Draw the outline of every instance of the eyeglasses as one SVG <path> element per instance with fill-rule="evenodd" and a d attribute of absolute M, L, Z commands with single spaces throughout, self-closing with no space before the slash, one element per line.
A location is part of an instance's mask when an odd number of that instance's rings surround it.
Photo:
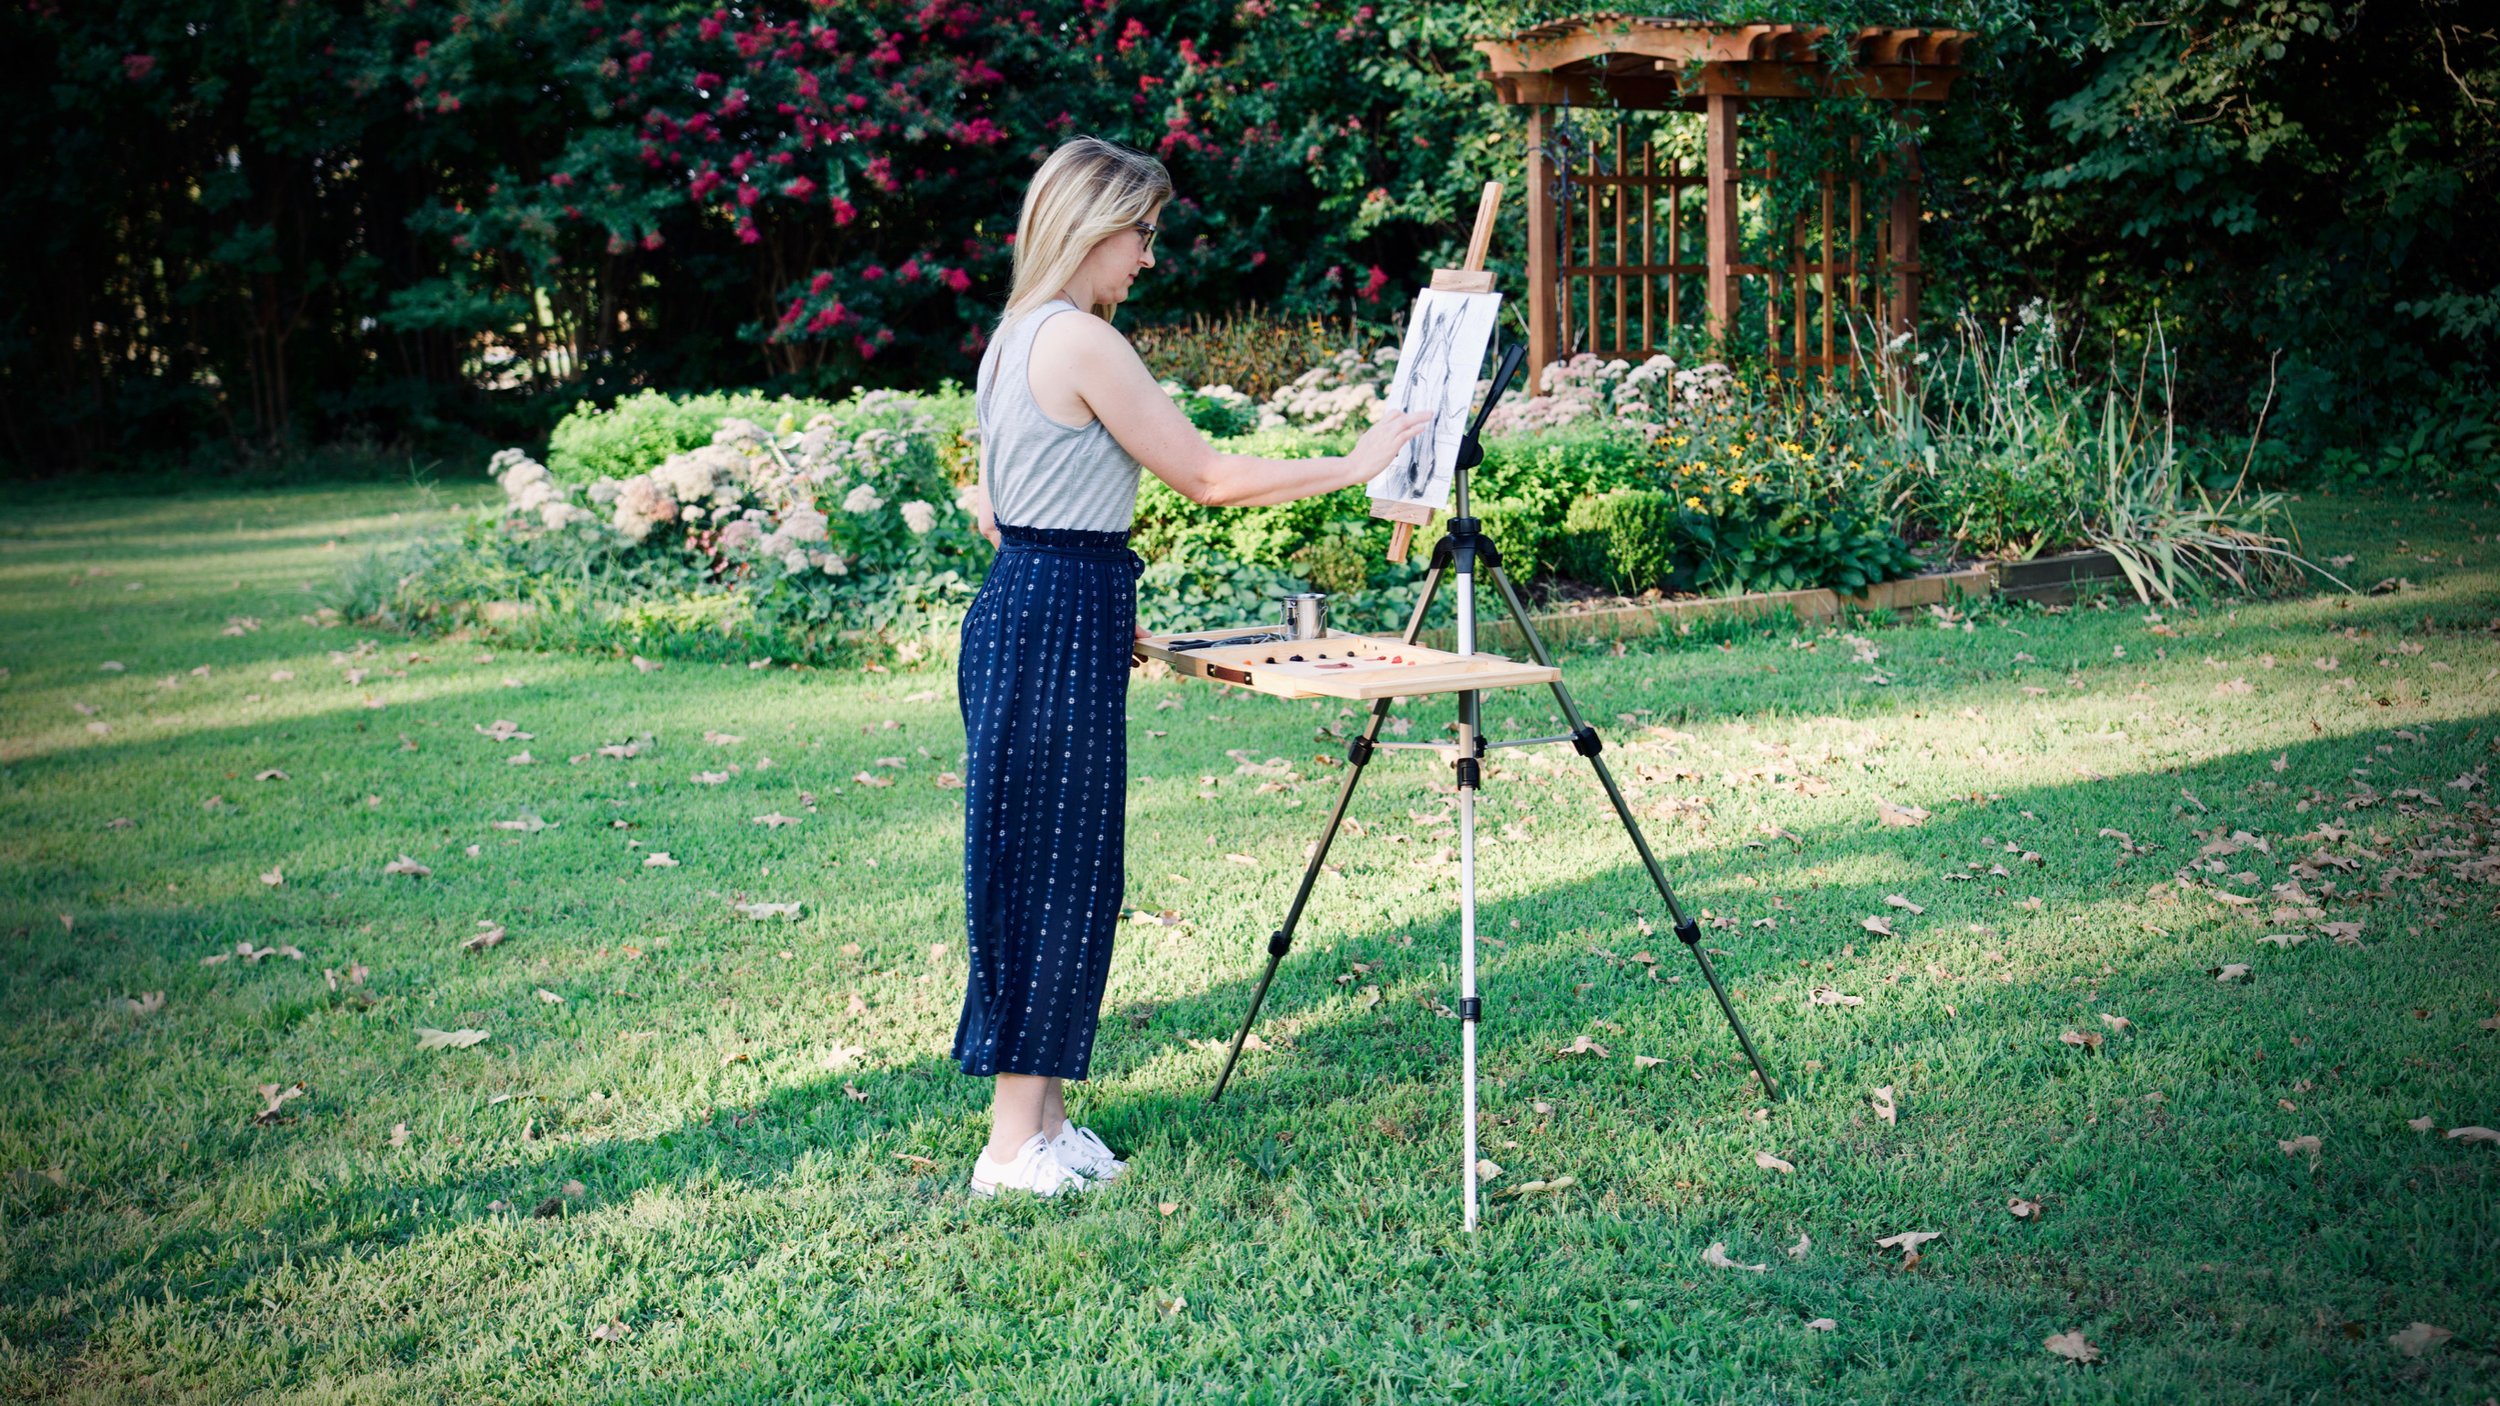
<path fill-rule="evenodd" d="M 1131 227 L 1143 234 L 1141 253 L 1151 253 L 1159 230 L 1154 225 L 1138 221 Z"/>

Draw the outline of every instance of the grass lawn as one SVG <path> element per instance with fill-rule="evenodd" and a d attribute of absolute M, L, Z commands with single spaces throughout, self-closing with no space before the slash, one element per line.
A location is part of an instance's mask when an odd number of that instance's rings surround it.
<path fill-rule="evenodd" d="M 825 672 L 524 654 L 307 621 L 347 557 L 442 517 L 411 489 L 357 488 L 21 507 L 0 535 L 0 1059 L 0 1394 L 53 1401 L 1423 1401 L 2486 1400 L 2500 1383 L 2500 1146 L 2450 1129 L 2500 1127 L 2500 853 L 2488 785 L 2500 713 L 2500 506 L 2310 500 L 2308 548 L 2391 592 L 2150 614 L 2130 601 L 1573 654 L 1566 668 L 1787 1096 L 1766 1103 L 1582 762 L 1565 748 L 1498 754 L 1482 807 L 1484 1153 L 1501 1168 L 1479 1233 L 1457 1230 L 1456 868 L 1446 771 L 1410 752 L 1375 762 L 1231 1093 L 1203 1099 L 1337 781 L 1348 710 L 1141 680 L 1131 694 L 1130 902 L 1174 920 L 1125 923 L 1083 1119 L 1133 1160 L 1126 1180 L 1077 1201 L 980 1203 L 963 1190 L 989 1097 L 944 1058 L 963 990 L 958 719 L 949 664 Z M 1552 732 L 1547 697 L 1490 697 L 1495 736 Z M 733 904 L 794 902 L 796 921 L 750 921 Z M 2099 1351 L 2082 1365 L 2043 1346 L 2068 1333 Z M 1409 738 L 1435 733 L 1451 705 L 1424 703 Z M 429 1049 L 420 1028 L 486 1037 Z"/>

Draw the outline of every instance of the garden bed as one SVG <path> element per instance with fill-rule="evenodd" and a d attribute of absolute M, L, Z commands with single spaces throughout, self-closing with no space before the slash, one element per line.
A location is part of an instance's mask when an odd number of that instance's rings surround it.
<path fill-rule="evenodd" d="M 1643 639 L 1706 619 L 1756 617 L 1786 612 L 1801 621 L 1837 618 L 1847 610 L 1909 610 L 1986 596 L 1994 588 L 1989 566 L 1979 565 L 1926 573 L 1896 581 L 1879 583 L 1854 596 L 1826 589 L 1747 593 L 1720 597 L 1692 597 L 1637 601 L 1543 613 L 1532 616 L 1538 634 L 1550 646 L 1574 640 Z M 1478 592 L 1478 645 L 1494 653 L 1523 647 L 1516 627 L 1503 610 L 1498 593 Z M 1422 642 L 1441 648 L 1454 647 L 1454 630 L 1438 628 L 1422 632 Z"/>

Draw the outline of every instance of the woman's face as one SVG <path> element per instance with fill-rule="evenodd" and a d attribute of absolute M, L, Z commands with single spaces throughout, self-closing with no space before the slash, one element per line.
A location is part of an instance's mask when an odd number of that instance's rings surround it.
<path fill-rule="evenodd" d="M 1125 300 L 1137 275 L 1145 269 L 1153 267 L 1156 261 L 1144 230 L 1133 227 L 1103 239 L 1089 252 L 1084 267 L 1104 303 L 1115 304 Z M 1160 226 L 1162 212 L 1159 206 L 1143 223 Z"/>

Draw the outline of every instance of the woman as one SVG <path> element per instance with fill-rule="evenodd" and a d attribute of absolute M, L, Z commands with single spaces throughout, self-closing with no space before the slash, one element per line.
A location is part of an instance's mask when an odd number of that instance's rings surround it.
<path fill-rule="evenodd" d="M 1194 428 L 1108 319 L 1153 257 L 1157 223 L 1173 189 L 1162 164 L 1145 154 L 1095 138 L 1077 138 L 1055 150 L 1031 181 L 1016 231 L 1012 293 L 980 367 L 975 401 L 983 445 L 977 517 L 999 554 L 965 621 L 957 681 L 967 736 L 966 890 L 969 978 L 953 1054 L 968 1075 L 994 1078 L 991 1137 L 973 1167 L 971 1190 L 988 1197 L 1004 1186 L 1048 1196 L 1116 1178 L 1124 1166 L 1095 1134 L 1067 1119 L 1062 1082 L 1086 1078 L 1122 900 L 1127 679 L 1136 627 L 1134 581 L 1143 564 L 1126 548 L 1141 466 L 1201 505 L 1278 504 L 1369 481 L 1432 417 L 1419 412 L 1375 423 L 1345 458 L 1276 460 L 1218 453 Z"/>

